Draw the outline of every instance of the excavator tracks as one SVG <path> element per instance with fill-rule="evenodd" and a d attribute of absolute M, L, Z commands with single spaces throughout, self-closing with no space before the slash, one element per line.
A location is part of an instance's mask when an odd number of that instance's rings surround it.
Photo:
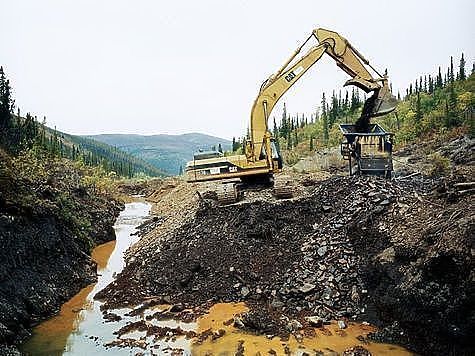
<path fill-rule="evenodd" d="M 234 203 L 238 201 L 240 196 L 238 186 L 236 183 L 225 183 L 227 184 L 223 184 L 216 190 L 217 196 L 217 200 L 220 205 L 225 205 Z"/>
<path fill-rule="evenodd" d="M 279 177 L 275 177 L 273 193 L 275 197 L 280 199 L 285 198 L 292 198 L 294 194 L 293 190 L 293 186 L 291 178 L 288 176 L 277 176 Z"/>

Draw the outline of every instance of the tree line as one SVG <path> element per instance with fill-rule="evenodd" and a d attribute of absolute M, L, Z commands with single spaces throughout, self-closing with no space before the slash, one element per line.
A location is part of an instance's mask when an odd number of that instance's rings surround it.
<path fill-rule="evenodd" d="M 120 176 L 131 178 L 140 173 L 151 176 L 163 175 L 158 169 L 142 160 L 134 157 L 111 146 L 89 139 L 65 134 L 46 126 L 46 116 L 40 123 L 37 117 L 28 113 L 23 117 L 20 110 L 16 105 L 12 95 L 12 88 L 10 82 L 5 73 L 3 67 L 0 67 L 0 145 L 10 153 L 16 154 L 23 150 L 34 149 L 43 153 L 47 156 L 59 157 L 82 162 L 88 166 L 101 167 L 107 172 L 113 172 Z M 14 115 L 15 107 L 17 110 Z"/>
<path fill-rule="evenodd" d="M 292 115 L 288 113 L 286 103 L 283 104 L 283 109 L 280 120 L 276 120 L 274 115 L 273 122 L 272 134 L 278 145 L 290 151 L 304 141 L 309 141 L 310 150 L 315 149 L 317 140 L 323 141 L 327 142 L 329 138 L 329 132 L 333 128 L 335 123 L 342 120 L 348 121 L 350 117 L 355 115 L 364 103 L 365 97 L 361 98 L 359 91 L 353 88 L 351 93 L 346 90 L 343 96 L 341 90 L 337 93 L 333 91 L 329 102 L 324 91 L 320 104 L 313 114 L 307 115 L 304 113 Z M 249 139 L 249 128 L 246 135 L 240 138 L 233 137 L 232 148 L 234 152 L 241 150 L 246 140 Z M 317 131 L 321 131 L 322 135 L 321 140 L 320 139 Z M 315 128 L 310 133 L 308 135 L 308 128 Z"/>
<path fill-rule="evenodd" d="M 412 120 L 414 124 L 414 134 L 419 135 L 438 127 L 442 127 L 449 129 L 462 125 L 468 122 L 467 118 L 473 119 L 474 102 L 473 93 L 473 86 L 466 83 L 467 79 L 473 83 L 473 79 L 468 78 L 466 70 L 466 63 L 462 52 L 457 70 L 454 69 L 454 61 L 451 55 L 450 62 L 443 76 L 440 65 L 435 75 L 428 74 L 420 77 L 406 89 L 405 101 L 410 103 L 410 109 L 409 116 Z M 475 62 L 471 71 L 470 77 L 475 73 Z M 428 115 L 432 112 L 432 116 Z"/>

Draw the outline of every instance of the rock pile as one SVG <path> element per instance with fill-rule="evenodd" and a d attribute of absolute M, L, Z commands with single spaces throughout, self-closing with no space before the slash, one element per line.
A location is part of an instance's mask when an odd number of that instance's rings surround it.
<path fill-rule="evenodd" d="M 246 301 L 251 311 L 233 321 L 237 327 L 262 333 L 282 336 L 310 326 L 319 326 L 336 319 L 340 328 L 345 328 L 348 320 L 357 319 L 385 326 L 375 339 L 401 343 L 423 354 L 459 354 L 472 348 L 469 336 L 474 325 L 469 306 L 474 304 L 473 281 L 473 247 L 474 225 L 473 204 L 469 194 L 447 198 L 434 190 L 440 182 L 418 175 L 410 178 L 390 181 L 377 178 L 335 177 L 322 181 L 309 181 L 302 187 L 306 191 L 299 198 L 279 201 L 257 198 L 229 206 L 219 207 L 212 204 L 203 204 L 190 219 L 163 234 L 162 238 L 142 239 L 140 247 L 129 254 L 126 268 L 118 278 L 97 296 L 106 299 L 108 307 L 137 304 L 148 297 L 159 297 L 187 307 L 217 302 Z"/>
<path fill-rule="evenodd" d="M 355 253 L 352 242 L 348 237 L 348 231 L 359 225 L 364 226 L 388 209 L 401 194 L 401 190 L 396 184 L 380 179 L 364 179 L 336 177 L 306 188 L 311 189 L 311 194 L 301 199 L 274 202 L 254 201 L 250 203 L 220 207 L 211 207 L 198 211 L 194 220 L 180 227 L 161 242 L 151 245 L 136 258 L 132 258 L 122 275 L 101 294 L 113 305 L 138 302 L 143 297 L 153 295 L 167 295 L 175 302 L 198 304 L 211 300 L 220 301 L 242 301 L 285 314 L 291 318 L 300 317 L 303 323 L 309 323 L 302 317 L 311 315 L 325 322 L 332 319 L 355 318 L 365 314 L 368 290 L 359 272 L 360 256 Z M 288 329 L 289 320 L 276 319 L 282 329 Z"/>

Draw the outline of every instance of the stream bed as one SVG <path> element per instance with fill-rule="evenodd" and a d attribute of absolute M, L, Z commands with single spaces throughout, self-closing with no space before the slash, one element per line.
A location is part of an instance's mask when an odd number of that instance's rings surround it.
<path fill-rule="evenodd" d="M 137 241 L 138 237 L 134 235 L 136 229 L 149 215 L 151 204 L 143 202 L 127 203 L 114 225 L 116 240 L 96 247 L 91 254 L 97 265 L 98 281 L 94 284 L 87 286 L 62 306 L 60 313 L 34 328 L 32 337 L 22 345 L 21 351 L 30 355 L 97 355 L 106 353 L 117 355 L 130 355 L 132 349 L 109 348 L 103 345 L 118 338 L 112 333 L 134 319 L 123 316 L 130 310 L 126 309 L 113 311 L 124 318 L 120 321 L 109 324 L 104 318 L 100 308 L 102 302 L 94 299 L 95 294 L 109 284 L 124 267 L 124 252 Z"/>
<path fill-rule="evenodd" d="M 95 295 L 112 281 L 125 265 L 124 252 L 139 239 L 135 234 L 139 225 L 149 216 L 151 204 L 143 202 L 127 203 L 114 225 L 116 240 L 96 247 L 92 253 L 92 257 L 97 264 L 98 282 L 86 287 L 62 306 L 60 313 L 35 327 L 31 338 L 21 345 L 21 351 L 30 356 L 92 355 L 233 355 L 240 349 L 243 355 L 252 354 L 266 355 L 271 350 L 277 354 L 305 355 L 320 350 L 326 355 L 340 354 L 345 350 L 362 344 L 359 337 L 375 330 L 372 326 L 351 322 L 346 330 L 340 330 L 335 323 L 325 328 L 315 329 L 313 337 L 306 337 L 298 342 L 292 335 L 289 340 L 284 341 L 276 337 L 270 339 L 265 336 L 246 333 L 228 323 L 234 316 L 248 310 L 244 303 L 219 303 L 211 307 L 208 313 L 200 317 L 196 321 L 186 322 L 171 319 L 165 320 L 156 320 L 152 315 L 168 311 L 169 305 L 158 305 L 146 308 L 139 313 L 134 313 L 132 308 L 114 309 L 105 314 L 100 310 L 102 302 L 94 299 Z M 370 343 L 363 346 L 375 355 L 410 355 L 411 353 L 401 347 L 393 345 Z M 188 332 L 198 335 L 219 335 L 219 337 L 205 338 L 199 342 L 189 337 L 183 336 Z M 117 335 L 118 330 L 135 324 L 146 325 L 146 330 L 132 327 L 121 335 Z M 155 328 L 166 331 L 164 336 L 147 335 L 147 330 Z M 180 330 L 180 335 L 176 335 L 175 330 Z"/>

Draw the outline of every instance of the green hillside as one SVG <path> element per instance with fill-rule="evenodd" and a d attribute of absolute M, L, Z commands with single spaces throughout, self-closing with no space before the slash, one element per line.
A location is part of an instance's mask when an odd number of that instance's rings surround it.
<path fill-rule="evenodd" d="M 112 171 L 121 172 L 125 170 L 130 170 L 131 174 L 127 174 L 127 176 L 134 176 L 142 174 L 153 177 L 167 175 L 163 171 L 152 165 L 144 160 L 105 143 L 92 139 L 80 136 L 65 134 L 61 134 L 61 136 L 75 146 L 88 153 L 88 159 L 91 160 L 93 165 L 101 165 L 108 171 Z"/>
<path fill-rule="evenodd" d="M 220 145 L 223 151 L 231 149 L 231 142 L 225 139 L 199 133 L 188 133 L 179 135 L 168 135 L 164 134 L 147 136 L 141 135 L 119 134 L 107 134 L 87 136 L 87 138 L 102 142 L 122 150 L 142 159 L 150 164 L 167 173 L 172 175 L 180 173 L 180 167 L 184 167 L 187 161 L 191 160 L 194 152 L 200 149 L 208 150 L 212 148 L 219 149 Z"/>

